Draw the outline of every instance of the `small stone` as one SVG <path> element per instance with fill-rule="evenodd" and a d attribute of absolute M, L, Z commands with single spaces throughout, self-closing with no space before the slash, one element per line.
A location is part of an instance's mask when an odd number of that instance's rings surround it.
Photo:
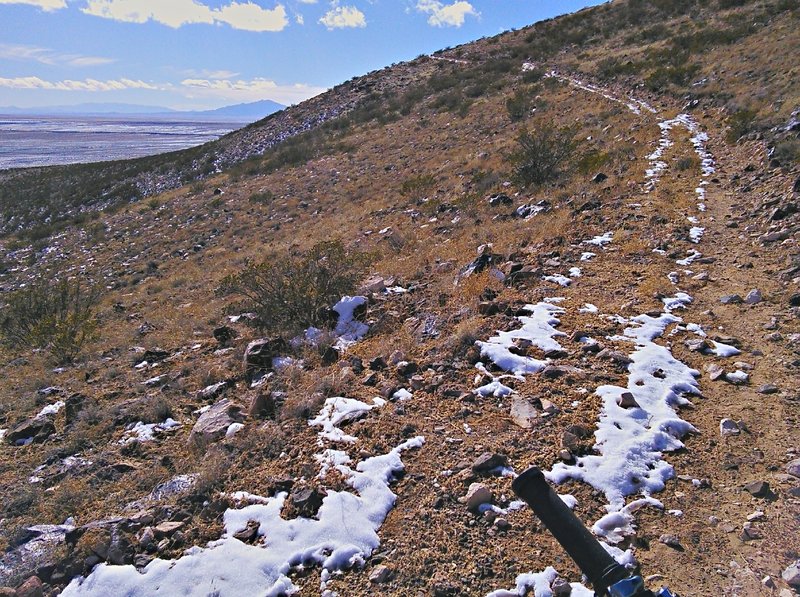
<path fill-rule="evenodd" d="M 800 293 L 795 293 L 790 297 L 789 301 L 789 305 L 793 307 L 800 306 Z"/>
<path fill-rule="evenodd" d="M 773 384 L 764 384 L 757 389 L 757 393 L 769 395 L 770 394 L 774 394 L 780 391 L 778 387 Z"/>
<path fill-rule="evenodd" d="M 778 333 L 777 331 L 772 333 L 765 336 L 765 340 L 772 342 L 779 342 L 783 340 L 783 336 L 779 331 Z"/>
<path fill-rule="evenodd" d="M 800 478 L 800 459 L 795 459 L 787 464 L 786 469 L 787 473 L 792 476 Z"/>
<path fill-rule="evenodd" d="M 659 537 L 659 541 L 664 544 L 676 550 L 683 551 L 684 549 L 678 537 L 674 535 L 664 534 Z"/>
<path fill-rule="evenodd" d="M 743 300 L 741 296 L 737 294 L 733 294 L 729 295 L 725 295 L 720 298 L 720 302 L 723 304 L 737 304 L 742 303 Z"/>
<path fill-rule="evenodd" d="M 17 590 L 12 587 L 0 587 L 0 597 L 17 597 Z"/>
<path fill-rule="evenodd" d="M 743 525 L 743 528 L 740 537 L 741 540 L 746 542 L 749 541 L 762 539 L 763 537 L 762 533 L 749 522 L 748 522 Z"/>
<path fill-rule="evenodd" d="M 569 431 L 565 431 L 562 435 L 561 440 L 561 446 L 569 451 L 575 451 L 579 448 L 580 442 L 580 438 L 575 434 Z"/>
<path fill-rule="evenodd" d="M 154 546 L 156 538 L 155 533 L 152 527 L 145 527 L 142 531 L 139 538 L 139 545 L 146 550 L 147 550 Z"/>
<path fill-rule="evenodd" d="M 572 594 L 572 589 L 571 584 L 567 581 L 561 578 L 558 578 L 552 583 L 551 588 L 553 597 L 570 597 Z"/>
<path fill-rule="evenodd" d="M 725 370 L 720 366 L 715 364 L 711 364 L 706 367 L 706 371 L 709 373 L 709 377 L 711 381 L 716 381 L 722 378 L 726 375 Z"/>
<path fill-rule="evenodd" d="M 260 522 L 255 520 L 248 520 L 246 527 L 234 533 L 233 537 L 238 540 L 246 543 L 250 543 L 254 542 L 258 535 L 258 531 L 260 527 Z"/>
<path fill-rule="evenodd" d="M 485 452 L 475 460 L 471 467 L 473 472 L 480 474 L 488 473 L 497 468 L 507 466 L 508 461 L 506 456 L 501 454 Z"/>
<path fill-rule="evenodd" d="M 315 488 L 301 488 L 293 491 L 290 497 L 291 502 L 300 516 L 307 518 L 311 518 L 316 515 L 322 504 L 325 494 L 319 491 Z"/>
<path fill-rule="evenodd" d="M 619 351 L 615 351 L 610 349 L 605 349 L 596 354 L 600 358 L 607 359 L 621 365 L 627 365 L 632 363 L 633 361 L 629 356 Z"/>
<path fill-rule="evenodd" d="M 623 392 L 617 399 L 617 405 L 621 407 L 626 409 L 631 408 L 639 408 L 640 406 L 631 392 Z"/>
<path fill-rule="evenodd" d="M 757 510 L 747 516 L 748 523 L 749 522 L 753 522 L 760 521 L 765 519 L 765 514 L 763 511 Z"/>
<path fill-rule="evenodd" d="M 516 425 L 524 429 L 529 429 L 533 427 L 535 421 L 539 418 L 539 414 L 535 407 L 527 400 L 518 396 L 512 398 L 510 413 L 511 418 Z"/>
<path fill-rule="evenodd" d="M 764 481 L 754 481 L 745 485 L 743 489 L 754 497 L 761 498 L 766 498 L 773 495 L 768 482 Z"/>
<path fill-rule="evenodd" d="M 382 357 L 378 356 L 369 361 L 368 365 L 371 371 L 379 371 L 385 369 L 387 366 L 386 361 Z"/>
<path fill-rule="evenodd" d="M 768 575 L 763 578 L 761 582 L 764 587 L 771 589 L 775 589 L 777 587 L 776 586 L 772 578 Z"/>
<path fill-rule="evenodd" d="M 560 411 L 559 407 L 549 400 L 547 399 L 541 399 L 542 410 L 546 413 L 551 414 L 551 415 L 556 414 Z"/>
<path fill-rule="evenodd" d="M 564 449 L 559 450 L 558 455 L 559 458 L 564 462 L 570 462 L 574 459 L 572 454 L 568 449 L 564 448 Z"/>
<path fill-rule="evenodd" d="M 16 589 L 16 593 L 17 597 L 43 597 L 43 584 L 38 576 L 31 576 Z"/>
<path fill-rule="evenodd" d="M 790 586 L 795 587 L 800 587 L 800 558 L 787 567 L 782 573 L 782 579 L 787 582 Z"/>
<path fill-rule="evenodd" d="M 388 567 L 384 565 L 377 565 L 371 572 L 369 576 L 369 582 L 376 584 L 381 584 L 385 583 L 389 581 L 392 575 L 392 571 Z"/>
<path fill-rule="evenodd" d="M 749 378 L 749 375 L 743 371 L 739 370 L 731 373 L 727 373 L 724 380 L 734 385 L 741 385 L 746 384 Z"/>
<path fill-rule="evenodd" d="M 593 177 L 592 182 L 596 183 L 600 183 L 605 181 L 609 178 L 608 177 L 605 173 L 601 172 L 599 172 Z"/>
<path fill-rule="evenodd" d="M 493 502 L 493 494 L 486 486 L 480 483 L 472 483 L 469 488 L 466 495 L 461 500 L 466 506 L 469 511 L 476 511 L 483 504 Z"/>
<path fill-rule="evenodd" d="M 776 318 L 772 317 L 768 323 L 763 325 L 763 329 L 771 331 L 772 330 L 776 330 L 778 327 L 778 322 Z"/>
<path fill-rule="evenodd" d="M 417 363 L 405 361 L 400 361 L 397 365 L 396 371 L 400 375 L 404 377 L 409 377 L 413 375 L 419 371 L 419 366 Z"/>
<path fill-rule="evenodd" d="M 708 341 L 702 338 L 687 340 L 685 344 L 689 351 L 694 352 L 704 352 L 710 348 Z"/>
<path fill-rule="evenodd" d="M 503 517 L 499 517 L 495 519 L 494 525 L 498 530 L 502 531 L 506 531 L 510 529 L 511 525 L 507 519 Z"/>
<path fill-rule="evenodd" d="M 741 430 L 737 422 L 729 418 L 721 419 L 720 426 L 720 432 L 722 437 L 734 435 L 740 435 Z"/>
<path fill-rule="evenodd" d="M 761 292 L 757 289 L 753 289 L 749 291 L 744 300 L 745 303 L 750 304 L 756 304 L 760 303 L 763 299 Z"/>
<path fill-rule="evenodd" d="M 154 529 L 156 536 L 169 536 L 185 525 L 183 522 L 171 521 L 163 522 L 156 526 Z"/>

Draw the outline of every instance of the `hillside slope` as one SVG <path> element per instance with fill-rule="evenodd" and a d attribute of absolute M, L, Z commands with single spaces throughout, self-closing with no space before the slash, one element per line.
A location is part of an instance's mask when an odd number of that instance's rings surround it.
<path fill-rule="evenodd" d="M 47 351 L 3 349 L 0 478 L 0 585 L 43 582 L 54 595 L 154 594 L 522 595 L 556 575 L 573 583 L 572 595 L 591 594 L 581 587 L 579 571 L 511 489 L 512 477 L 534 463 L 575 500 L 574 510 L 620 557 L 641 564 L 649 586 L 667 585 L 681 595 L 791 595 L 789 569 L 800 555 L 797 385 L 800 252 L 797 247 L 800 168 L 793 114 L 800 103 L 793 49 L 800 46 L 797 3 L 619 1 L 370 74 L 227 138 L 213 147 L 218 174 L 100 215 L 30 245 L 24 238 L 5 238 L 2 277 L 4 297 L 40 278 L 78 276 L 102 287 L 98 334 L 73 365 L 55 368 Z M 243 364 L 247 344 L 269 333 L 249 326 L 231 297 L 219 291 L 227 277 L 266 259 L 269 265 L 291 262 L 322 241 L 339 239 L 345 248 L 368 259 L 354 294 L 365 297 L 354 322 L 323 335 L 320 344 L 275 342 L 256 384 Z M 551 134 L 550 149 L 569 148 L 558 175 L 538 183 L 514 167 L 523 141 Z M 361 300 L 344 301 L 339 324 Z"/>

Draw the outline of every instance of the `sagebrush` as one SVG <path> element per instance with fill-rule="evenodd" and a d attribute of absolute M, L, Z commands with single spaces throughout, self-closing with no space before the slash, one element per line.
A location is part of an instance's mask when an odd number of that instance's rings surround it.
<path fill-rule="evenodd" d="M 315 245 L 307 252 L 297 255 L 273 255 L 263 262 L 248 264 L 240 273 L 225 277 L 218 290 L 219 294 L 243 297 L 242 301 L 230 307 L 234 311 L 255 313 L 255 319 L 251 322 L 259 329 L 288 336 L 311 326 L 325 328 L 332 324 L 330 308 L 344 296 L 354 292 L 359 281 L 363 277 L 368 258 L 365 254 L 348 251 L 341 241 L 325 241 Z"/>
<path fill-rule="evenodd" d="M 71 362 L 79 353 L 85 344 L 96 337 L 98 324 L 95 311 L 101 293 L 97 287 L 78 278 L 72 279 L 65 278 L 54 280 L 42 278 L 25 287 L 8 294 L 6 305 L 0 311 L 0 334 L 5 345 L 13 349 L 47 349 L 59 364 Z"/>
<path fill-rule="evenodd" d="M 512 176 L 521 187 L 536 186 L 559 179 L 567 168 L 568 162 L 576 150 L 575 131 L 572 127 L 556 127 L 549 125 L 542 125 L 532 132 L 522 131 L 517 139 L 518 147 L 509 157 L 513 169 Z"/>

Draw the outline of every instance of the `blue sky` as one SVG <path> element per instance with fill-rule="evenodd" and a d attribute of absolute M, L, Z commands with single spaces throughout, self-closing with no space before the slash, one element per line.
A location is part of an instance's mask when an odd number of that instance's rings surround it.
<path fill-rule="evenodd" d="M 352 77 L 449 46 L 453 46 L 601 2 L 597 0 L 53 0 L 0 0 L 0 106 L 32 107 L 97 102 L 122 102 L 185 109 L 202 109 L 266 99 L 293 105 Z"/>

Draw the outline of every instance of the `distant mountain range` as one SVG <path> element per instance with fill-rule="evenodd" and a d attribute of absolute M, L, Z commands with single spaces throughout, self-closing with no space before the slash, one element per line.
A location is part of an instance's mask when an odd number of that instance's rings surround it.
<path fill-rule="evenodd" d="M 164 107 L 117 103 L 88 103 L 65 106 L 52 106 L 32 108 L 0 107 L 0 114 L 12 115 L 49 116 L 141 116 L 171 118 L 183 118 L 217 120 L 233 120 L 241 122 L 252 122 L 284 109 L 286 106 L 270 100 L 263 100 L 254 102 L 227 106 L 212 110 L 198 111 L 183 111 L 170 109 Z"/>

